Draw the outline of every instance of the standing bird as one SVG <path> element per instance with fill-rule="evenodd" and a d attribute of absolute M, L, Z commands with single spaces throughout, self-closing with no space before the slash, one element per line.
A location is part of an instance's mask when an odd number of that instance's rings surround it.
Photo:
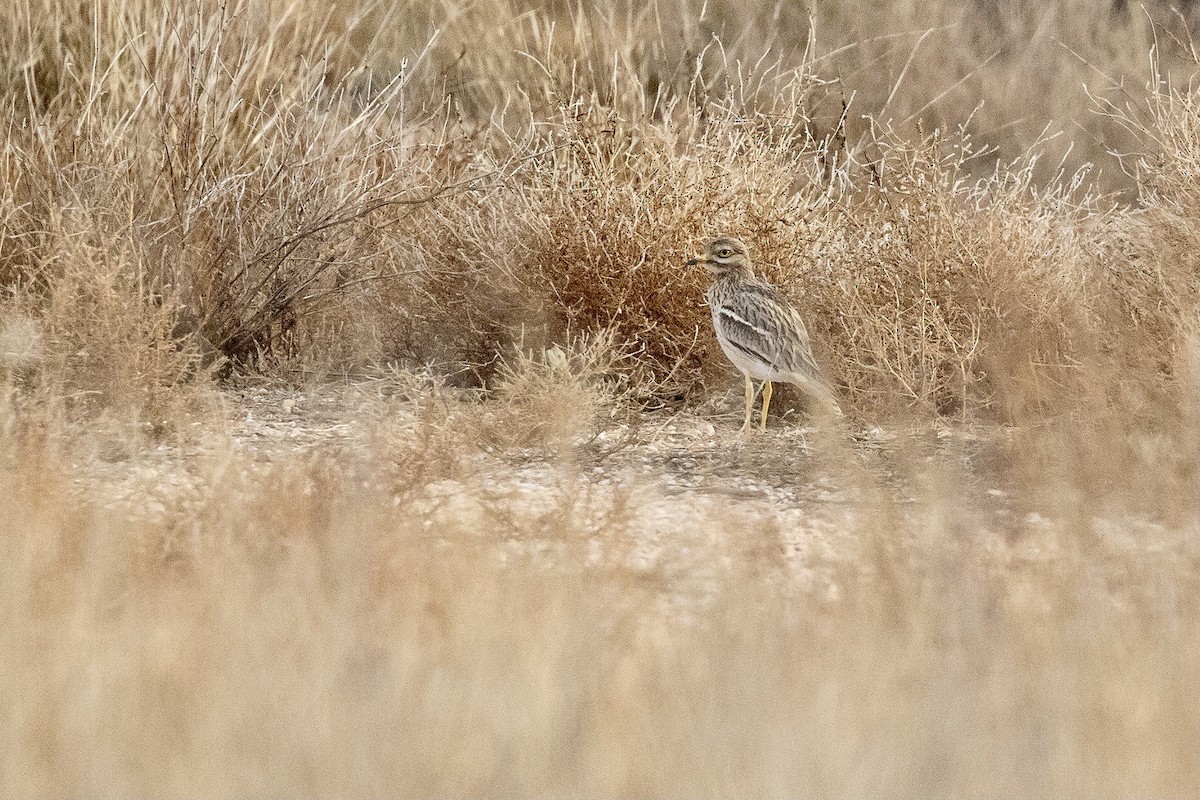
<path fill-rule="evenodd" d="M 736 237 L 720 237 L 709 242 L 704 256 L 688 259 L 687 265 L 703 264 L 714 275 L 714 281 L 706 293 L 718 342 L 726 356 L 745 375 L 745 420 L 742 433 L 748 432 L 751 421 L 754 392 L 751 379 L 762 380 L 762 401 L 760 430 L 765 431 L 773 381 L 791 383 L 817 399 L 832 413 L 840 415 L 841 411 L 830 386 L 823 376 L 812 354 L 807 330 L 798 312 L 786 302 L 774 287 L 755 278 L 751 268 L 746 245 Z"/>

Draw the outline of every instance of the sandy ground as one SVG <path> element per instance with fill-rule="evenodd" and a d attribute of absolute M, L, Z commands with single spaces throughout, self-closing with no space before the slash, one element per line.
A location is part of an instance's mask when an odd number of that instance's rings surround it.
<path fill-rule="evenodd" d="M 1018 500 L 992 464 L 1002 457 L 1004 430 L 979 431 L 947 427 L 889 431 L 846 424 L 836 428 L 802 427 L 792 419 L 773 419 L 766 435 L 740 436 L 737 410 L 705 416 L 659 413 L 612 424 L 561 452 L 481 445 L 476 452 L 456 455 L 460 463 L 409 474 L 391 467 L 412 455 L 420 421 L 417 407 L 380 382 L 305 390 L 247 388 L 218 394 L 211 413 L 198 415 L 178 443 L 142 446 L 133 455 L 96 450 L 72 464 L 76 491 L 119 519 L 156 525 L 172 518 L 188 520 L 230 486 L 250 486 L 287 475 L 295 492 L 310 493 L 319 475 L 363 496 L 417 514 L 434 536 L 447 531 L 445 547 L 484 544 L 501 560 L 513 557 L 559 559 L 584 551 L 589 562 L 610 562 L 658 577 L 701 597 L 731 561 L 751 558 L 772 568 L 788 587 L 836 599 L 840 591 L 837 574 L 862 562 L 863 529 L 940 530 L 939 536 L 962 537 L 1016 562 L 1037 562 L 1055 556 L 1056 538 L 1050 515 Z M 1125 547 L 1140 548 L 1163 537 L 1132 537 L 1128 519 L 1106 524 Z M 943 514 L 947 495 L 954 504 L 954 515 Z"/>

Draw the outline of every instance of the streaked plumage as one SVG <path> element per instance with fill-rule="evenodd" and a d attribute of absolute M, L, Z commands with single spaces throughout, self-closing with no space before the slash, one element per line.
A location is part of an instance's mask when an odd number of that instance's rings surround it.
<path fill-rule="evenodd" d="M 824 378 L 812 354 L 807 330 L 798 312 L 786 302 L 775 288 L 755 278 L 751 268 L 746 245 L 736 238 L 722 237 L 709 242 L 704 256 L 688 259 L 688 265 L 703 264 L 714 274 L 714 281 L 706 293 L 718 342 L 729 360 L 744 374 L 746 382 L 746 410 L 743 431 L 748 430 L 752 412 L 753 390 L 751 379 L 762 381 L 763 399 L 760 428 L 765 431 L 772 381 L 794 384 L 819 401 L 825 409 L 837 414 L 841 413 L 831 388 Z"/>

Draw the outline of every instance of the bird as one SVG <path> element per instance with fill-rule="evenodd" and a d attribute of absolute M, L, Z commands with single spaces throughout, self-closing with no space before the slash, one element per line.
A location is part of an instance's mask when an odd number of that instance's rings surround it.
<path fill-rule="evenodd" d="M 704 265 L 715 278 L 706 294 L 718 343 L 726 356 L 745 377 L 745 420 L 742 429 L 743 436 L 750 431 L 754 394 L 752 379 L 761 381 L 762 399 L 760 431 L 765 433 L 773 381 L 793 384 L 820 402 L 823 409 L 839 417 L 842 413 L 833 391 L 812 354 L 808 332 L 799 312 L 786 301 L 775 287 L 755 277 L 745 243 L 733 236 L 722 236 L 708 241 L 704 254 L 686 260 L 688 266 Z"/>

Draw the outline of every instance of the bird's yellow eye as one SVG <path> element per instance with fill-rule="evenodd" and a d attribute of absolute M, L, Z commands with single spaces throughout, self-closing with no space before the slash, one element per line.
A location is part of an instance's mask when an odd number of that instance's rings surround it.
<path fill-rule="evenodd" d="M 727 248 L 723 248 L 718 251 L 718 256 L 722 258 L 726 258 L 730 257 L 733 253 L 732 249 Z"/>

